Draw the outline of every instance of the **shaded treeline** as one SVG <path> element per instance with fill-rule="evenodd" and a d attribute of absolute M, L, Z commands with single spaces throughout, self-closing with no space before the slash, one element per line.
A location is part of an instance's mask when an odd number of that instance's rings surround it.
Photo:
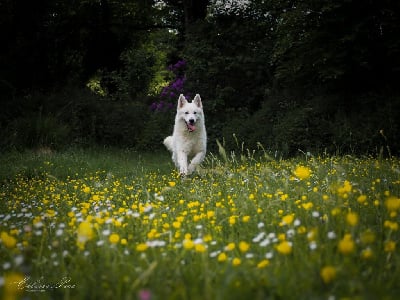
<path fill-rule="evenodd" d="M 160 149 L 162 138 L 171 131 L 177 96 L 182 93 L 190 97 L 197 93 L 202 94 L 211 149 L 218 138 L 228 148 L 241 147 L 241 142 L 254 149 L 259 142 L 267 149 L 285 154 L 294 154 L 303 151 L 346 153 L 398 154 L 400 149 L 400 102 L 399 89 L 400 67 L 400 3 L 394 0 L 380 1 L 337 0 L 329 1 L 203 1 L 187 0 L 153 1 L 143 0 L 121 1 L 100 0 L 72 1 L 15 1 L 5 0 L 0 6 L 0 28 L 2 44 L 0 48 L 1 144 L 3 148 L 43 147 L 60 148 L 71 145 L 110 145 L 143 149 Z"/>

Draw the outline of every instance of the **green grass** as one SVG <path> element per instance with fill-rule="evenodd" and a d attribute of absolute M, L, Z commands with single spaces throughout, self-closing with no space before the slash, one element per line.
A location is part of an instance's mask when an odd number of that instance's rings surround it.
<path fill-rule="evenodd" d="M 252 155 L 210 155 L 197 175 L 181 180 L 172 165 L 168 153 L 146 154 L 114 149 L 98 150 L 71 150 L 61 153 L 6 153 L 1 157 L 0 256 L 0 296 L 6 299 L 20 298 L 45 299 L 146 299 L 146 293 L 153 299 L 396 299 L 400 291 L 399 215 L 400 209 L 400 162 L 397 158 L 387 159 L 344 157 L 308 157 L 284 160 L 276 160 L 264 155 L 257 159 Z"/>
<path fill-rule="evenodd" d="M 8 152 L 0 156 L 0 181 L 4 180 L 13 179 L 16 175 L 20 175 L 30 178 L 50 175 L 62 179 L 69 177 L 78 177 L 87 174 L 94 173 L 100 170 L 110 172 L 118 176 L 140 176 L 147 172 L 155 171 L 168 172 L 173 165 L 169 160 L 169 155 L 165 152 L 153 154 L 149 153 L 141 153 L 129 150 L 123 150 L 115 148 L 95 148 L 93 149 L 72 149 L 59 153 L 46 150 L 19 152 Z"/>

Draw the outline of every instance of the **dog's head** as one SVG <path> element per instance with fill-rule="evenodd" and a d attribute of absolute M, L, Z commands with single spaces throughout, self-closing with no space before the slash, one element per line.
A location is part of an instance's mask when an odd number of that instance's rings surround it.
<path fill-rule="evenodd" d="M 203 109 L 201 99 L 199 94 L 196 95 L 192 102 L 188 102 L 182 93 L 179 97 L 178 101 L 177 114 L 178 118 L 184 121 L 186 125 L 189 132 L 192 132 L 196 130 L 196 124 L 199 120 L 203 119 Z"/>

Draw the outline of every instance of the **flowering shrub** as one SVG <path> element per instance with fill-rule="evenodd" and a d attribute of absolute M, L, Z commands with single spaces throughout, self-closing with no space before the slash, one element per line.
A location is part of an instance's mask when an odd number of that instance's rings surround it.
<path fill-rule="evenodd" d="M 179 95 L 184 93 L 184 86 L 186 79 L 184 73 L 186 65 L 186 60 L 179 60 L 177 63 L 169 65 L 167 69 L 175 75 L 174 79 L 166 86 L 162 90 L 160 94 L 160 101 L 154 102 L 150 105 L 150 109 L 155 112 L 170 110 L 175 108 L 175 103 Z M 190 97 L 190 94 L 187 94 L 186 97 Z"/>

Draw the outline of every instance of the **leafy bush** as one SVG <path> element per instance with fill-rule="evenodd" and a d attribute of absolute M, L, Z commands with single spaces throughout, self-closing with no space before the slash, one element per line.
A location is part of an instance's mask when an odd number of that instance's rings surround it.
<path fill-rule="evenodd" d="M 150 113 L 144 125 L 142 132 L 140 132 L 140 137 L 137 146 L 138 149 L 143 150 L 151 150 L 165 149 L 162 143 L 165 138 L 166 137 L 172 134 L 173 127 L 174 123 L 175 110 L 167 109 L 169 110 L 154 112 Z"/>
<path fill-rule="evenodd" d="M 42 147 L 59 148 L 66 145 L 70 140 L 70 133 L 71 129 L 68 125 L 61 122 L 58 119 L 51 115 L 44 116 L 40 114 L 29 114 L 23 117 L 18 118 L 12 121 L 7 127 L 7 129 L 3 133 L 2 146 L 10 148 L 29 148 Z"/>

